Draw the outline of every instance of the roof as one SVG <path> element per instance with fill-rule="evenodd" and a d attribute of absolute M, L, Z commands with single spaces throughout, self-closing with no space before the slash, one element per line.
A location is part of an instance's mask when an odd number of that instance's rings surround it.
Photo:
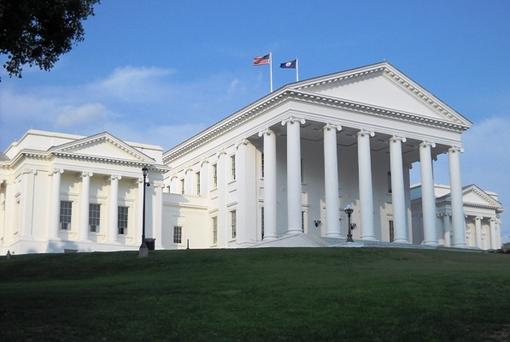
<path fill-rule="evenodd" d="M 274 91 L 251 103 L 173 147 L 164 153 L 163 159 L 168 161 L 177 158 L 183 150 L 199 146 L 216 135 L 224 132 L 244 121 L 250 119 L 253 115 L 289 98 L 312 101 L 354 110 L 361 108 L 365 110 L 371 110 L 375 113 L 391 112 L 391 109 L 374 106 L 362 103 L 330 97 L 314 93 L 309 93 L 306 89 L 322 84 L 350 78 L 363 76 L 367 74 L 384 71 L 391 75 L 395 80 L 414 93 L 424 101 L 434 105 L 437 110 L 453 117 L 458 121 L 458 125 L 438 120 L 428 120 L 409 113 L 393 111 L 394 117 L 401 118 L 403 113 L 407 120 L 426 124 L 433 121 L 455 130 L 460 131 L 468 129 L 473 123 L 421 86 L 409 78 L 403 73 L 388 62 L 384 61 L 355 68 L 345 70 L 286 84 Z"/>

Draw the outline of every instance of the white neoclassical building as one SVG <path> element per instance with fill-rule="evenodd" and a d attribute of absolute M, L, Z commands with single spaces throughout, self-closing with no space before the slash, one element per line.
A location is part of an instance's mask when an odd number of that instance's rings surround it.
<path fill-rule="evenodd" d="M 466 235 L 466 215 L 471 215 L 465 206 L 466 195 L 461 183 L 460 156 L 462 149 L 462 133 L 472 125 L 469 121 L 387 62 L 383 62 L 286 85 L 236 112 L 164 153 L 160 147 L 123 141 L 105 132 L 87 137 L 31 130 L 6 150 L 0 164 L 0 226 L 2 252 L 9 250 L 18 253 L 72 250 L 117 250 L 138 248 L 141 238 L 143 185 L 140 168 L 147 165 L 150 170 L 147 192 L 147 236 L 156 238 L 156 248 L 213 248 L 283 246 L 341 246 L 347 231 L 347 219 L 343 209 L 348 203 L 353 205 L 354 239 L 364 244 L 412 244 L 460 247 L 473 246 L 471 234 Z M 435 194 L 433 162 L 438 154 L 448 154 L 450 179 L 447 204 L 449 238 L 446 243 L 437 215 L 446 211 Z M 418 205 L 410 185 L 409 168 L 414 162 L 419 162 L 421 181 Z"/>
<path fill-rule="evenodd" d="M 503 212 L 503 207 L 496 193 L 483 190 L 475 185 L 464 186 L 462 191 L 465 217 L 466 241 L 466 246 L 477 248 L 484 250 L 497 249 L 501 247 L 500 214 Z M 443 185 L 435 184 L 436 210 L 436 226 L 439 244 L 447 247 L 451 246 L 452 236 L 452 212 L 450 188 L 448 185 Z M 411 187 L 412 222 L 413 228 L 413 243 L 419 243 L 423 237 L 421 191 L 421 185 L 416 185 Z"/>

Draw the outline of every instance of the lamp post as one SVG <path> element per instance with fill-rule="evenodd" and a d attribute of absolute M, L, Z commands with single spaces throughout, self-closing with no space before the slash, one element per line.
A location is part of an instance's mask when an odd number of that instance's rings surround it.
<path fill-rule="evenodd" d="M 142 220 L 142 240 L 141 245 L 139 249 L 139 257 L 147 257 L 149 253 L 148 252 L 148 248 L 146 243 L 145 234 L 145 201 L 146 187 L 148 186 L 147 181 L 148 169 L 145 165 L 142 169 L 143 177 L 143 197 Z"/>
<path fill-rule="evenodd" d="M 351 204 L 349 204 L 345 207 L 344 212 L 347 214 L 348 218 L 348 231 L 347 238 L 346 242 L 354 242 L 352 236 L 352 230 L 354 225 L 351 224 L 351 216 L 353 212 L 353 209 Z"/>

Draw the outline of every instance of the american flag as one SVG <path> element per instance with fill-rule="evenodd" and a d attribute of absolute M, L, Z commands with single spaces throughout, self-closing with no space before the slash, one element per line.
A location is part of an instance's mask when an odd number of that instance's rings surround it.
<path fill-rule="evenodd" d="M 257 56 L 253 58 L 253 64 L 254 66 L 261 65 L 269 64 L 270 62 L 270 54 L 266 54 L 268 55 L 261 56 Z"/>

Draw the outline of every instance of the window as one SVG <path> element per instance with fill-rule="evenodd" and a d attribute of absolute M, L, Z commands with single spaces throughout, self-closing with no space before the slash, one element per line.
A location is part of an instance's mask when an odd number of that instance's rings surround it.
<path fill-rule="evenodd" d="M 215 245 L 217 244 L 217 236 L 218 238 L 217 229 L 217 217 L 212 217 L 212 225 L 213 241 L 212 240 L 214 246 Z"/>
<path fill-rule="evenodd" d="M 236 170 L 235 155 L 233 155 L 230 157 L 231 163 L 231 176 L 232 180 L 235 180 L 236 178 Z"/>
<path fill-rule="evenodd" d="M 175 243 L 179 243 L 179 245 L 182 241 L 182 226 L 174 226 L 173 237 L 173 242 Z"/>
<path fill-rule="evenodd" d="M 217 186 L 217 164 L 213 164 L 212 167 L 212 172 L 213 170 L 212 174 L 213 180 L 212 178 L 213 187 L 216 188 Z"/>
<path fill-rule="evenodd" d="M 264 153 L 261 153 L 261 175 L 263 179 L 264 176 Z"/>
<path fill-rule="evenodd" d="M 89 228 L 90 232 L 98 232 L 100 227 L 100 204 L 89 203 Z"/>
<path fill-rule="evenodd" d="M 200 191 L 201 186 L 200 177 L 200 172 L 196 172 L 196 195 L 201 195 L 201 189 Z"/>
<path fill-rule="evenodd" d="M 69 230 L 70 228 L 72 216 L 72 202 L 70 201 L 61 201 L 60 204 L 60 226 L 62 230 Z"/>
<path fill-rule="evenodd" d="M 261 207 L 261 237 L 263 241 L 264 238 L 264 207 Z"/>
<path fill-rule="evenodd" d="M 388 172 L 387 175 L 388 189 L 388 193 L 392 193 L 392 187 L 391 176 L 391 172 Z"/>
<path fill-rule="evenodd" d="M 128 220 L 128 207 L 126 206 L 118 206 L 118 234 L 123 235 L 127 234 Z"/>
<path fill-rule="evenodd" d="M 394 224 L 393 220 L 389 220 L 389 241 L 392 242 L 394 241 Z"/>
<path fill-rule="evenodd" d="M 236 230 L 237 220 L 236 214 L 236 210 L 234 210 L 230 212 L 231 214 L 231 227 L 232 239 L 236 239 L 236 234 L 237 234 Z"/>
<path fill-rule="evenodd" d="M 181 194 L 184 195 L 185 193 L 185 180 L 184 178 L 180 180 L 181 186 Z"/>
<path fill-rule="evenodd" d="M 301 228 L 302 232 L 304 232 L 305 226 L 305 211 L 301 211 Z"/>

